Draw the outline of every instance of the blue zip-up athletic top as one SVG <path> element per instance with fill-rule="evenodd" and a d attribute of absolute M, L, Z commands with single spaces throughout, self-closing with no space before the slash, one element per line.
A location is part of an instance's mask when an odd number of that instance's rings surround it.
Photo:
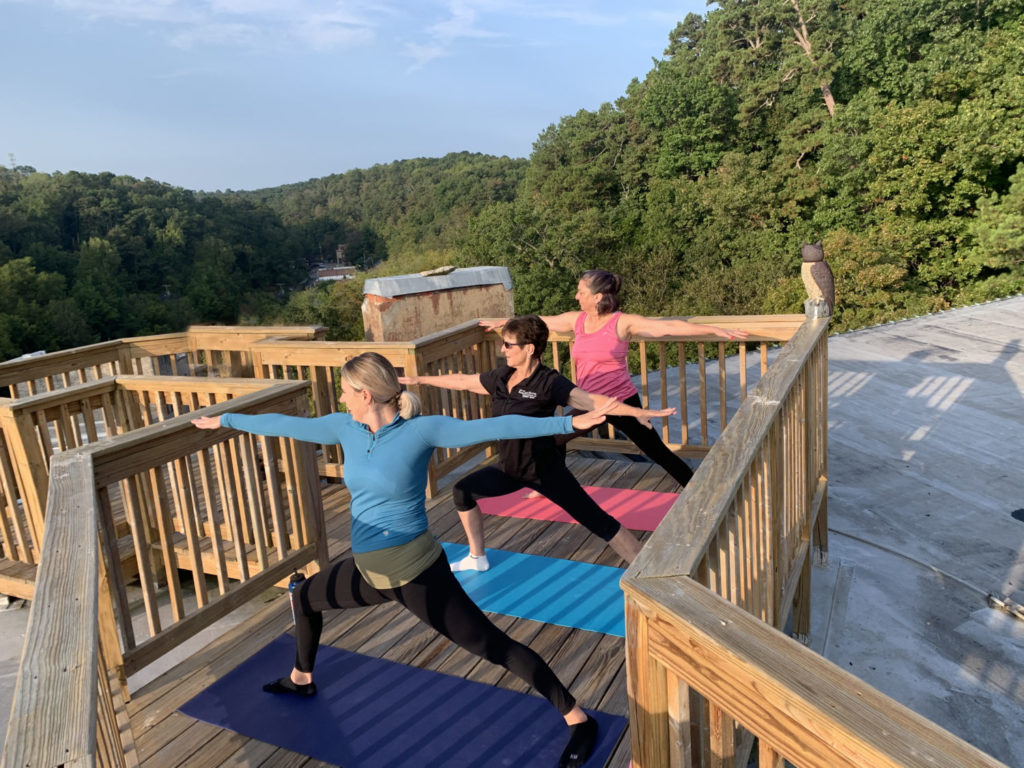
<path fill-rule="evenodd" d="M 539 418 L 513 415 L 467 421 L 445 416 L 419 416 L 406 420 L 398 416 L 375 433 L 345 412 L 316 418 L 298 417 L 276 414 L 250 415 L 227 413 L 221 416 L 221 426 L 262 435 L 292 438 L 322 444 L 340 444 L 344 452 L 344 478 L 351 495 L 351 540 L 353 553 L 363 553 L 408 543 L 427 530 L 425 493 L 428 463 L 434 449 L 440 447 L 462 447 L 499 439 L 518 439 L 572 433 L 571 416 Z"/>

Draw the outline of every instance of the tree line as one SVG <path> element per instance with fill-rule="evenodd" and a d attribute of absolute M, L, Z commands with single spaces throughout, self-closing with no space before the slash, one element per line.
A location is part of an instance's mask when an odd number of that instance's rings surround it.
<path fill-rule="evenodd" d="M 451 248 L 471 217 L 489 202 L 510 199 L 527 161 L 462 153 L 441 158 L 404 161 L 283 187 L 251 192 L 199 193 L 155 181 L 111 174 L 41 173 L 26 165 L 0 166 L 0 358 L 7 359 L 29 351 L 65 348 L 107 339 L 180 330 L 193 323 L 319 322 L 330 325 L 332 338 L 361 338 L 360 300 L 349 285 L 337 293 L 344 299 L 335 313 L 329 305 L 339 303 L 322 289 L 303 291 L 311 265 L 334 257 L 338 245 L 345 246 L 345 257 L 358 266 L 434 263 Z"/>
<path fill-rule="evenodd" d="M 467 153 L 407 160 L 264 190 L 207 194 L 109 174 L 40 174 L 12 163 L 0 173 L 0 355 L 183 327 L 190 322 L 321 322 L 335 338 L 360 338 L 361 280 L 301 290 L 307 262 L 332 257 L 338 245 L 365 274 L 400 274 L 446 263 L 507 265 L 513 273 L 519 310 L 550 313 L 571 309 L 577 275 L 596 266 L 627 275 L 627 308 L 646 314 L 800 312 L 804 295 L 799 272 L 800 243 L 821 240 L 837 281 L 837 331 L 1017 293 L 1024 289 L 1024 73 L 1024 0 L 721 0 L 706 15 L 690 14 L 670 32 L 666 49 L 618 100 L 564 118 L 540 133 L 527 160 Z"/>

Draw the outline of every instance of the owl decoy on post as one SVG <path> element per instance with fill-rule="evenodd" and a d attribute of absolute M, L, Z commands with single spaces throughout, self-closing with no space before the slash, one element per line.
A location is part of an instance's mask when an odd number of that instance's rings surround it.
<path fill-rule="evenodd" d="M 835 303 L 835 286 L 833 274 L 830 267 L 824 260 L 824 253 L 821 241 L 813 244 L 803 244 L 801 249 L 802 259 L 801 276 L 810 301 L 824 301 L 828 305 L 829 315 L 833 311 Z"/>

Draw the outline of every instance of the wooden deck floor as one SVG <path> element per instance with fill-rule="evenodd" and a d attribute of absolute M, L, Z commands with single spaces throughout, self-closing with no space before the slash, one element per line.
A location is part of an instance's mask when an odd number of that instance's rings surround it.
<path fill-rule="evenodd" d="M 145 768 L 185 766 L 300 766 L 311 768 L 328 764 L 197 721 L 175 711 L 179 706 L 292 626 L 286 597 L 270 601 L 265 609 L 134 693 L 128 707 L 140 761 Z M 321 643 L 522 692 L 527 688 L 519 679 L 455 646 L 394 604 L 327 614 Z M 621 715 L 628 714 L 623 639 L 498 615 L 491 615 L 498 626 L 542 655 L 583 706 Z M 489 547 L 622 567 L 622 560 L 580 525 L 488 516 L 485 520 Z M 649 463 L 581 458 L 570 453 L 570 467 L 582 484 L 672 492 L 680 487 L 658 467 Z M 347 495 L 342 485 L 325 486 L 324 497 L 332 558 L 349 553 Z M 443 491 L 427 504 L 433 532 L 442 541 L 465 541 L 449 492 Z M 628 730 L 606 765 L 616 768 L 629 766 Z M 268 670 L 268 679 L 277 672 Z"/>

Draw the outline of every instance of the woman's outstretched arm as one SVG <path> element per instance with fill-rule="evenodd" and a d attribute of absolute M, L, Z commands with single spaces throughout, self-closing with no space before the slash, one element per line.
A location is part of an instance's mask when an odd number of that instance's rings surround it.
<path fill-rule="evenodd" d="M 323 444 L 334 444 L 342 442 L 339 435 L 340 423 L 350 417 L 346 414 L 337 413 L 315 418 L 290 416 L 281 414 L 264 414 L 252 415 L 233 413 L 227 413 L 214 417 L 199 417 L 191 420 L 193 425 L 200 429 L 216 429 L 222 427 L 227 427 L 255 434 L 277 437 L 288 437 L 305 441 Z"/>
<path fill-rule="evenodd" d="M 570 392 L 569 399 L 569 405 L 576 409 L 588 411 L 610 405 L 611 409 L 606 412 L 610 415 L 632 416 L 646 426 L 651 426 L 651 419 L 670 416 L 676 413 L 676 407 L 655 410 L 653 409 L 643 409 L 628 405 L 605 395 L 587 392 L 577 387 Z"/>
<path fill-rule="evenodd" d="M 572 331 L 576 319 L 579 314 L 579 310 L 562 313 L 562 314 L 551 316 L 539 316 L 551 332 L 566 333 Z M 508 322 L 509 318 L 481 318 L 478 324 L 483 327 L 488 331 L 500 332 L 501 328 Z"/>
<path fill-rule="evenodd" d="M 436 447 L 461 447 L 501 439 L 524 439 L 559 434 L 570 434 L 575 431 L 587 431 L 605 421 L 606 416 L 617 402 L 608 397 L 609 402 L 589 412 L 571 416 L 536 417 L 517 415 L 508 415 L 483 419 L 467 420 L 444 416 L 422 416 L 408 422 L 417 425 L 422 440 L 428 445 Z"/>
<path fill-rule="evenodd" d="M 743 340 L 750 334 L 746 331 L 735 329 L 726 329 L 711 325 L 693 323 L 679 318 L 661 317 L 648 317 L 630 314 L 624 314 L 620 316 L 618 329 L 620 336 L 636 336 L 648 338 L 657 338 L 669 336 L 699 336 L 712 335 L 729 340 Z"/>
<path fill-rule="evenodd" d="M 422 385 L 453 390 L 462 390 L 484 395 L 489 394 L 487 390 L 482 385 L 479 374 L 443 374 L 441 375 L 431 375 L 404 377 L 399 377 L 399 383 L 407 386 L 416 385 Z"/>

